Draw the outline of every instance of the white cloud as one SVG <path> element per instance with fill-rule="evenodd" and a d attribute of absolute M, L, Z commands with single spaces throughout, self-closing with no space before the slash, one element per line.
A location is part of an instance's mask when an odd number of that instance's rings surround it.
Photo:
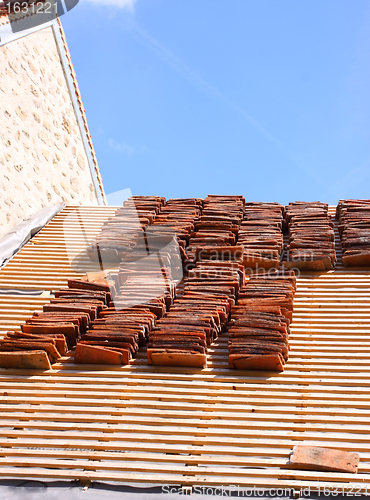
<path fill-rule="evenodd" d="M 131 12 L 133 12 L 135 3 L 136 3 L 136 0 L 82 0 L 85 2 L 89 2 L 93 4 L 99 5 L 103 5 L 116 6 L 116 7 L 129 10 Z"/>
<path fill-rule="evenodd" d="M 118 142 L 113 139 L 109 139 L 108 144 L 111 148 L 128 155 L 138 154 L 142 154 L 151 151 L 144 145 L 130 145 L 125 142 Z"/>
<path fill-rule="evenodd" d="M 115 139 L 110 139 L 108 142 L 108 143 L 111 148 L 124 153 L 131 155 L 135 152 L 135 149 L 131 146 L 124 142 L 119 143 L 114 140 Z"/>

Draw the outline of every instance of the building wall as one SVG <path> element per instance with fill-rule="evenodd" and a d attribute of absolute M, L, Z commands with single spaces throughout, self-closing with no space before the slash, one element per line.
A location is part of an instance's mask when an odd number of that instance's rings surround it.
<path fill-rule="evenodd" d="M 64 201 L 70 205 L 98 205 L 98 199 L 72 102 L 52 29 L 49 27 L 0 47 L 0 205 L 1 209 L 0 226 L 0 237 L 17 224 L 26 219 L 41 208 Z"/>

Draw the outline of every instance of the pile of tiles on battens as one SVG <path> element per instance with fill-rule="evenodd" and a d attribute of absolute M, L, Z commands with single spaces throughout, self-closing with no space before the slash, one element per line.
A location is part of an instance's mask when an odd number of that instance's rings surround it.
<path fill-rule="evenodd" d="M 244 267 L 250 270 L 278 268 L 283 248 L 283 221 L 284 207 L 277 203 L 250 202 L 245 204 L 243 220 L 240 227 L 238 235 L 238 244 L 243 246 L 244 250 L 243 261 Z"/>
<path fill-rule="evenodd" d="M 154 326 L 165 314 L 172 304 L 176 293 L 177 280 L 182 278 L 182 270 L 187 238 L 193 227 L 193 219 L 198 216 L 197 200 L 171 200 L 170 203 L 163 204 L 151 227 L 147 227 L 145 233 L 145 239 L 137 243 L 133 249 L 121 261 L 118 279 L 119 292 L 115 304 L 117 312 L 124 310 L 128 311 L 133 309 L 138 310 L 148 307 L 155 316 Z M 160 352 L 156 352 L 153 360 L 155 364 L 162 364 Z M 152 332 L 149 332 L 150 336 L 148 347 L 148 358 L 151 362 L 150 347 L 153 340 Z"/>
<path fill-rule="evenodd" d="M 328 213 L 328 204 L 317 202 L 294 202 L 285 207 L 285 217 L 288 225 L 289 237 L 289 243 L 287 247 L 287 261 L 283 263 L 285 268 L 295 268 L 303 270 L 308 270 L 319 271 L 332 269 L 336 262 L 336 256 L 334 238 L 334 225 Z"/>
<path fill-rule="evenodd" d="M 69 280 L 68 283 L 69 288 L 55 292 L 55 296 L 66 302 L 73 301 L 75 307 L 81 307 L 84 300 L 88 300 L 89 294 L 93 294 L 89 300 L 92 301 L 94 296 L 98 295 L 101 303 L 95 315 L 91 316 L 88 325 L 77 342 L 74 359 L 75 363 L 82 364 L 113 364 L 120 365 L 129 363 L 130 359 L 137 353 L 139 345 L 139 341 L 143 328 L 140 323 L 143 318 L 139 318 L 135 323 L 126 324 L 118 329 L 115 324 L 108 324 L 104 320 L 109 305 L 114 300 L 116 292 L 114 282 L 108 279 L 102 274 L 101 278 L 94 277 L 92 281 L 78 280 Z"/>
<path fill-rule="evenodd" d="M 148 351 L 148 361 L 152 364 L 172 366 L 205 367 L 207 348 L 225 328 L 231 307 L 235 302 L 238 291 L 243 282 L 242 252 L 235 245 L 236 235 L 241 221 L 244 202 L 243 197 L 210 196 L 204 202 L 204 208 L 199 221 L 195 223 L 194 231 L 189 239 L 188 256 L 193 259 L 193 265 L 184 281 L 184 293 L 176 299 L 164 318 L 158 320 L 155 329 L 149 334 Z"/>
<path fill-rule="evenodd" d="M 345 266 L 349 266 L 370 267 L 370 200 L 340 200 L 337 207 L 336 216 L 339 222 L 338 226 L 342 247 L 342 258 Z"/>
<path fill-rule="evenodd" d="M 0 349 L 0 366 L 16 368 L 50 369 L 52 364 L 63 356 L 85 337 L 87 331 L 112 299 L 112 292 L 114 295 L 114 284 L 106 282 L 102 283 L 94 283 L 78 280 L 68 280 L 68 288 L 55 291 L 55 298 L 50 299 L 50 303 L 44 305 L 43 312 L 35 312 L 31 318 L 27 319 L 21 327 L 21 331 L 9 332 L 1 342 Z"/>
<path fill-rule="evenodd" d="M 194 231 L 190 237 L 187 252 L 188 257 L 195 263 L 201 253 L 201 259 L 218 257 L 223 251 L 225 258 L 234 254 L 241 254 L 243 248 L 235 246 L 238 232 L 243 216 L 243 209 L 245 202 L 244 197 L 240 196 L 224 196 L 210 195 L 203 201 L 203 208 L 201 217 L 195 224 Z"/>
<path fill-rule="evenodd" d="M 237 304 L 231 307 L 231 316 L 228 326 L 229 340 L 228 344 L 229 352 L 229 367 L 243 370 L 284 371 L 284 363 L 288 360 L 289 344 L 288 340 L 290 322 L 292 321 L 293 301 L 296 288 L 296 279 L 293 271 L 271 271 L 267 273 L 251 275 L 249 280 L 244 287 L 240 290 Z"/>
<path fill-rule="evenodd" d="M 162 317 L 166 310 L 171 304 L 175 294 L 175 282 L 177 277 L 182 278 L 182 266 L 185 253 L 184 249 L 190 233 L 194 226 L 193 220 L 199 216 L 199 201 L 195 199 L 183 199 L 181 200 L 170 200 L 162 205 L 151 226 L 146 228 L 144 238 L 137 242 L 135 246 L 126 254 L 122 257 L 118 279 L 119 292 L 117 300 L 117 307 L 129 307 L 141 304 L 151 304 L 158 309 L 158 317 Z"/>
<path fill-rule="evenodd" d="M 128 261 L 122 260 L 120 265 L 117 284 L 119 288 L 118 296 L 115 301 L 115 306 L 117 310 L 132 308 L 139 308 L 143 306 L 150 308 L 158 318 L 162 317 L 167 309 L 171 304 L 175 295 L 176 288 L 175 283 L 172 278 L 172 273 L 175 269 L 179 270 L 182 265 L 180 257 L 171 252 L 163 252 L 161 251 L 166 242 L 165 237 L 157 235 L 150 239 L 151 252 L 147 251 L 146 243 L 137 245 L 131 254 Z M 131 259 L 135 256 L 135 260 Z"/>
<path fill-rule="evenodd" d="M 114 262 L 119 263 L 122 257 L 132 250 L 139 238 L 144 237 L 143 233 L 147 227 L 151 225 L 154 219 L 159 212 L 165 201 L 165 198 L 153 196 L 133 196 L 124 202 L 124 206 L 116 211 L 114 216 L 108 219 L 103 225 L 99 234 L 89 246 L 87 250 L 89 256 L 92 261 L 109 262 Z"/>
<path fill-rule="evenodd" d="M 128 245 L 118 247 L 117 256 L 121 261 L 117 282 L 118 291 L 114 299 L 109 302 L 108 306 L 91 325 L 91 329 L 84 338 L 82 342 L 78 343 L 76 350 L 75 363 L 86 363 L 126 364 L 137 352 L 140 347 L 145 345 L 149 332 L 153 328 L 156 318 L 164 314 L 166 307 L 166 301 L 172 301 L 174 291 L 163 276 L 167 255 L 162 255 L 160 261 L 155 253 L 156 249 L 163 241 L 158 242 L 158 234 L 152 238 L 148 236 L 152 222 L 160 211 L 165 201 L 163 197 L 135 196 L 126 201 L 123 207 L 116 212 L 116 216 L 109 221 L 109 229 L 100 234 L 94 243 L 99 245 L 99 249 L 103 258 L 107 240 L 106 235 L 111 229 L 126 234 Z M 119 347 L 118 342 L 126 342 L 127 352 L 120 362 L 119 357 L 111 355 L 98 357 L 97 347 L 102 342 L 112 347 Z M 96 352 L 94 358 L 89 355 L 94 353 L 94 348 Z M 147 249 L 151 246 L 151 252 Z"/>
<path fill-rule="evenodd" d="M 203 330 L 194 326 L 183 326 L 180 321 L 174 318 L 175 310 L 171 316 L 171 312 L 167 312 L 164 318 L 160 317 L 156 323 L 157 327 L 150 333 L 147 348 L 148 363 L 156 365 L 173 366 L 203 366 L 206 347 L 206 340 Z M 194 222 L 199 218 L 202 207 L 202 200 L 194 198 L 187 199 L 174 199 L 168 200 L 155 223 L 154 229 L 163 235 L 175 233 L 182 250 L 182 262 L 185 267 L 187 257 L 185 251 L 190 235 L 194 230 Z M 174 263 L 171 261 L 171 272 L 167 277 L 173 280 Z M 172 310 L 170 303 L 168 310 Z"/>
<path fill-rule="evenodd" d="M 149 332 L 155 324 L 155 320 L 162 317 L 173 301 L 176 288 L 172 274 L 182 277 L 182 261 L 185 257 L 186 236 L 193 228 L 193 223 L 187 228 L 175 221 L 181 213 L 181 207 L 185 208 L 183 212 L 190 221 L 198 216 L 197 200 L 171 200 L 166 205 L 163 197 L 135 196 L 124 202 L 124 207 L 118 210 L 107 226 L 94 242 L 99 249 L 99 256 L 104 262 L 104 255 L 112 249 L 105 244 L 110 241 L 107 237 L 113 229 L 112 240 L 115 232 L 125 232 L 127 244 L 118 247 L 117 257 L 121 260 L 117 281 L 118 292 L 115 299 L 92 326 L 95 330 L 124 329 L 124 334 L 136 325 L 141 328 L 136 348 L 146 344 Z M 81 350 L 88 352 L 86 344 L 89 340 L 97 341 L 98 332 L 89 332 L 85 345 L 79 344 L 76 362 L 82 362 Z M 160 218 L 163 210 L 165 214 L 157 225 L 156 218 Z M 88 354 L 83 359 L 89 360 Z M 138 229 L 138 219 L 140 224 Z"/>
<path fill-rule="evenodd" d="M 190 236 L 194 230 L 194 225 L 201 215 L 202 207 L 202 199 L 196 198 L 180 198 L 178 199 L 169 199 L 161 209 L 160 213 L 153 222 L 153 229 L 163 234 L 176 234 L 181 254 L 184 263 L 185 265 L 186 257 L 185 249 L 188 245 Z"/>

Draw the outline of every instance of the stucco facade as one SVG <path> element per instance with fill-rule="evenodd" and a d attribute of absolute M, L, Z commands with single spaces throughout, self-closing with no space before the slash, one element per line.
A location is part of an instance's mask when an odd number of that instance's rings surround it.
<path fill-rule="evenodd" d="M 52 26 L 22 38 L 0 46 L 0 202 L 2 216 L 0 220 L 0 237 L 17 224 L 26 219 L 39 209 L 64 201 L 70 205 L 97 205 L 103 193 L 96 186 L 83 139 L 84 130 L 79 127 L 70 92 Z M 89 140 L 92 149 L 91 138 Z"/>

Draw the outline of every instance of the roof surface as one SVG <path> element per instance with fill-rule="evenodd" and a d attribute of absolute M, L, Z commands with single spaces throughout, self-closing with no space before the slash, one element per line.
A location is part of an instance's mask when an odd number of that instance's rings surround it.
<path fill-rule="evenodd" d="M 106 367 L 87 365 L 78 368 L 67 355 L 48 372 L 0 370 L 0 382 L 3 386 L 1 443 L 0 477 L 9 477 L 68 481 L 74 479 L 144 485 L 149 483 L 200 486 L 237 485 L 262 489 L 317 487 L 319 480 L 321 487 L 358 485 L 360 492 L 370 483 L 369 409 L 370 377 L 369 360 L 370 356 L 369 297 L 370 271 L 343 268 L 338 237 L 336 232 L 338 264 L 335 270 L 324 272 L 302 272 L 298 280 L 290 342 L 292 349 L 284 373 L 235 371 L 227 368 L 227 337 L 221 336 L 209 349 L 208 368 L 200 370 L 148 366 L 144 349 L 128 366 Z M 68 277 L 80 276 L 91 267 L 86 254 L 86 240 L 95 237 L 105 220 L 115 212 L 115 207 L 67 207 L 10 261 L 0 274 L 0 286 L 4 294 L 0 296 L 1 331 L 14 329 L 48 301 L 47 297 L 16 296 L 11 294 L 10 289 L 49 291 L 65 286 Z M 293 445 L 302 443 L 360 452 L 359 474 L 291 470 L 285 466 Z M 67 250 L 66 235 L 73 243 Z"/>

